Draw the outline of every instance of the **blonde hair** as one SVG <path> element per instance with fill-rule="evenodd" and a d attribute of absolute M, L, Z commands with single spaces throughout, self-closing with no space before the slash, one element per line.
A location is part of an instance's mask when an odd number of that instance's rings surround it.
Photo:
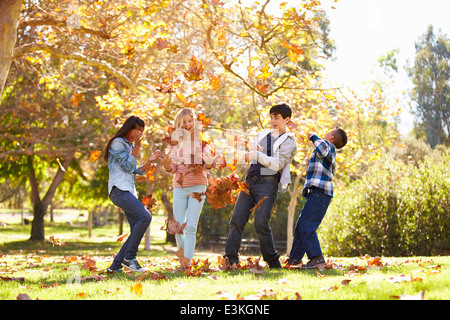
<path fill-rule="evenodd" d="M 175 117 L 174 124 L 174 129 L 178 129 L 182 128 L 183 123 L 184 119 L 185 116 L 188 115 L 192 117 L 195 122 L 196 118 L 195 112 L 190 109 L 186 108 L 178 111 Z"/>

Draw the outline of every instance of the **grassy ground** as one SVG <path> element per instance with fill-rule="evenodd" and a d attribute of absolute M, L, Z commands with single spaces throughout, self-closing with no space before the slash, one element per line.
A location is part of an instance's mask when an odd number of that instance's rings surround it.
<path fill-rule="evenodd" d="M 88 238 L 88 232 L 83 223 L 84 215 L 72 218 L 72 227 L 65 222 L 65 217 L 46 227 L 46 240 L 51 234 L 67 244 L 57 247 L 48 242 L 29 242 L 30 226 L 22 226 L 10 213 L 0 212 L 0 263 L 0 300 L 12 300 L 23 294 L 32 299 L 55 300 L 91 299 L 95 300 L 114 299 L 126 300 L 143 299 L 162 300 L 271 299 L 336 300 L 381 300 L 414 299 L 445 300 L 450 299 L 450 257 L 382 257 L 378 259 L 371 257 L 340 258 L 328 257 L 328 268 L 322 270 L 268 269 L 263 262 L 257 265 L 257 257 L 241 257 L 241 268 L 233 270 L 221 270 L 220 257 L 223 253 L 223 247 L 214 252 L 197 252 L 196 265 L 189 273 L 181 270 L 174 254 L 174 248 L 165 242 L 165 234 L 160 230 L 165 217 L 155 215 L 152 224 L 152 251 L 140 250 L 138 256 L 141 264 L 149 268 L 150 272 L 143 274 L 124 273 L 118 274 L 106 274 L 105 270 L 111 262 L 113 254 L 117 252 L 121 244 L 116 241 L 118 225 L 94 228 L 92 237 Z"/>

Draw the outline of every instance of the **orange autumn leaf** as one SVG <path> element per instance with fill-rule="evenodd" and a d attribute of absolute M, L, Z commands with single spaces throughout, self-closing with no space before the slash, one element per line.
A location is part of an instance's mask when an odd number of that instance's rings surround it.
<path fill-rule="evenodd" d="M 75 92 L 73 97 L 70 98 L 72 99 L 70 99 L 72 103 L 75 107 L 78 107 L 79 102 L 84 101 L 84 97 L 83 95 L 78 93 L 79 92 Z"/>
<path fill-rule="evenodd" d="M 256 89 L 262 93 L 266 93 L 268 92 L 269 84 L 264 84 L 264 81 L 262 81 L 258 80 L 255 87 L 256 87 Z"/>
<path fill-rule="evenodd" d="M 88 162 L 93 162 L 97 160 L 101 154 L 103 152 L 96 150 L 95 151 L 91 151 L 91 154 L 89 158 Z"/>
<path fill-rule="evenodd" d="M 197 59 L 193 54 L 191 57 L 191 61 L 187 70 L 187 71 L 183 72 L 183 73 L 185 77 L 188 81 L 198 81 L 203 79 L 204 66 L 202 62 Z"/>
<path fill-rule="evenodd" d="M 269 196 L 266 196 L 262 198 L 254 207 L 249 210 L 252 212 L 258 210 L 262 204 L 268 197 Z"/>
<path fill-rule="evenodd" d="M 206 117 L 206 115 L 204 113 L 200 113 L 197 118 L 197 120 L 201 121 L 204 126 L 208 126 L 210 123 L 211 119 Z"/>
<path fill-rule="evenodd" d="M 121 235 L 117 237 L 117 242 L 122 242 L 124 239 L 129 233 L 128 232 L 126 233 Z"/>
<path fill-rule="evenodd" d="M 49 239 L 50 242 L 54 245 L 58 246 L 62 246 L 66 245 L 67 242 L 62 242 L 60 239 L 56 238 L 52 235 L 51 235 Z"/>
<path fill-rule="evenodd" d="M 160 230 L 164 230 L 168 232 L 166 233 L 173 234 L 183 234 L 183 231 L 186 226 L 187 222 L 187 221 L 182 224 L 179 223 L 179 222 L 172 218 L 173 219 L 167 219 L 165 220 L 165 224 L 162 226 Z"/>
<path fill-rule="evenodd" d="M 191 101 L 189 101 L 185 98 L 183 94 L 177 93 L 176 92 L 176 96 L 181 103 L 187 108 L 193 108 L 197 105 Z"/>
<path fill-rule="evenodd" d="M 149 211 L 149 212 L 153 213 L 154 206 L 156 205 L 156 197 L 153 196 L 153 194 L 146 195 L 148 196 L 143 197 L 142 202 L 144 205 Z"/>
<path fill-rule="evenodd" d="M 197 200 L 199 202 L 203 201 L 202 200 L 201 196 L 207 194 L 204 192 L 192 192 L 188 195 L 190 196 Z"/>
<path fill-rule="evenodd" d="M 143 291 L 143 287 L 141 283 L 140 282 L 135 285 L 136 286 L 131 285 L 130 290 L 133 293 L 137 295 L 142 295 Z"/>
<path fill-rule="evenodd" d="M 89 257 L 85 257 L 85 262 L 81 267 L 82 269 L 91 271 L 95 271 L 96 269 L 96 261 L 93 259 Z"/>
<path fill-rule="evenodd" d="M 209 84 L 213 90 L 218 90 L 220 87 L 220 76 L 214 76 L 213 74 L 209 73 L 208 72 L 209 77 L 210 75 Z"/>

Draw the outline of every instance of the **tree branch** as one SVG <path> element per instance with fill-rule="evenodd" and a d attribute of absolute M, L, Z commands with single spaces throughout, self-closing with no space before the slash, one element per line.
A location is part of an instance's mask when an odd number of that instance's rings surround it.
<path fill-rule="evenodd" d="M 67 22 L 63 20 L 59 20 L 49 16 L 42 19 L 36 19 L 20 20 L 18 25 L 18 29 L 23 29 L 29 26 L 51 26 L 64 27 L 68 27 Z M 88 34 L 97 36 L 103 39 L 109 39 L 114 38 L 110 34 L 104 31 L 99 30 L 95 30 L 81 26 L 75 29 Z"/>
<path fill-rule="evenodd" d="M 115 68 L 108 63 L 104 61 L 90 58 L 78 53 L 67 53 L 60 50 L 52 46 L 44 44 L 28 44 L 15 48 L 13 56 L 16 59 L 28 52 L 43 51 L 47 52 L 54 56 L 69 60 L 73 60 L 77 61 L 82 62 L 87 65 L 94 66 L 116 77 L 126 86 L 131 90 L 135 90 L 136 86 L 127 75 L 120 71 Z"/>

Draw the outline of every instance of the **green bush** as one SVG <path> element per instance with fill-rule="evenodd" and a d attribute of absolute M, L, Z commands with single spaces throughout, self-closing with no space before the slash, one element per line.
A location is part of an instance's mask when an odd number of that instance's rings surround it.
<path fill-rule="evenodd" d="M 372 255 L 397 256 L 418 255 L 430 255 L 443 253 L 450 248 L 450 177 L 449 173 L 450 157 L 444 153 L 439 156 L 427 156 L 418 162 L 412 161 L 408 163 L 392 159 L 388 159 L 375 165 L 369 169 L 365 176 L 343 189 L 338 191 L 319 230 L 319 234 L 324 252 L 329 255 L 342 256 L 350 256 L 367 254 Z"/>

